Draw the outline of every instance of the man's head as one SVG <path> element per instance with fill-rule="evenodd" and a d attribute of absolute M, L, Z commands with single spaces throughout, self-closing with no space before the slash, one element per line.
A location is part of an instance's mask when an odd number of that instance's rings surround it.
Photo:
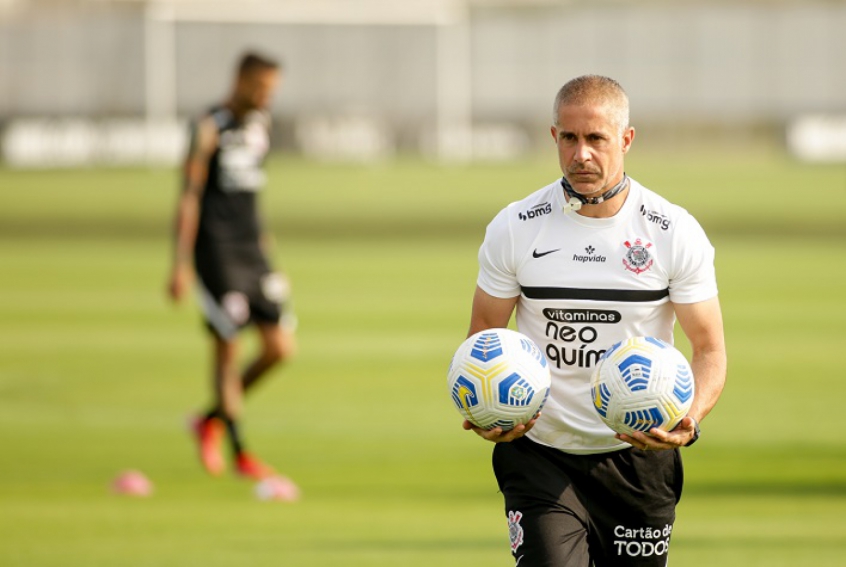
<path fill-rule="evenodd" d="M 281 67 L 277 61 L 252 52 L 244 55 L 239 62 L 235 84 L 232 96 L 232 103 L 239 110 L 246 111 L 267 108 L 280 79 Z"/>
<path fill-rule="evenodd" d="M 575 190 L 584 196 L 597 196 L 619 182 L 623 174 L 623 155 L 628 152 L 634 137 L 634 129 L 629 126 L 629 110 L 628 97 L 620 85 L 612 79 L 595 75 L 585 75 L 571 80 L 560 89 L 555 99 L 551 132 L 558 148 L 560 166 L 564 175 Z"/>

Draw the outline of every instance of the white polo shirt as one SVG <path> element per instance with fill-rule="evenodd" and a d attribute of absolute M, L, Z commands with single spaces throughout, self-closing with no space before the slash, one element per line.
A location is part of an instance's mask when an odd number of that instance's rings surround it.
<path fill-rule="evenodd" d="M 714 250 L 698 222 L 684 210 L 632 180 L 623 208 L 612 218 L 591 218 L 562 210 L 567 203 L 560 180 L 503 209 L 488 226 L 480 252 L 478 286 L 493 297 L 508 298 L 519 296 L 516 312 L 517 329 L 534 340 L 546 355 L 552 371 L 552 387 L 541 417 L 528 436 L 535 441 L 574 454 L 602 453 L 631 446 L 614 439 L 614 434 L 600 419 L 590 398 L 590 375 L 600 356 L 611 344 L 633 335 L 653 336 L 672 343 L 675 318 L 672 303 L 697 303 L 717 296 L 714 262 Z"/>

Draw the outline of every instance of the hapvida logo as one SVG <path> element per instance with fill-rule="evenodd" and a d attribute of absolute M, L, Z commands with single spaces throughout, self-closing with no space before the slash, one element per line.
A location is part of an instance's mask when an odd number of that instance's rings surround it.
<path fill-rule="evenodd" d="M 596 249 L 592 245 L 588 245 L 590 246 L 585 247 L 585 255 L 577 254 L 573 254 L 573 261 L 577 262 L 586 263 L 594 262 L 597 263 L 605 263 L 607 259 L 604 255 L 596 254 Z"/>
<path fill-rule="evenodd" d="M 518 218 L 522 221 L 530 220 L 550 213 L 552 212 L 552 208 L 550 203 L 546 202 L 547 203 L 542 203 L 531 208 L 524 212 L 518 212 Z"/>

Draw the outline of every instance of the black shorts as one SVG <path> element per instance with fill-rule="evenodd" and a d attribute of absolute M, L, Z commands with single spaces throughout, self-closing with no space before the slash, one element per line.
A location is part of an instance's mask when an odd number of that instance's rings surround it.
<path fill-rule="evenodd" d="M 496 444 L 493 454 L 493 468 L 504 497 L 512 552 L 519 567 L 579 567 L 666 566 L 670 537 L 675 518 L 675 508 L 681 495 L 683 479 L 680 451 L 644 451 L 634 448 L 593 455 L 572 455 L 534 442 L 524 437 L 513 442 Z"/>
<path fill-rule="evenodd" d="M 233 338 L 241 328 L 250 323 L 263 324 L 275 324 L 290 316 L 287 306 L 290 287 L 285 277 L 273 271 L 258 246 L 231 249 L 224 251 L 219 248 L 213 251 L 199 249 L 195 255 L 195 262 L 201 305 L 207 326 L 216 335 L 227 340 Z"/>

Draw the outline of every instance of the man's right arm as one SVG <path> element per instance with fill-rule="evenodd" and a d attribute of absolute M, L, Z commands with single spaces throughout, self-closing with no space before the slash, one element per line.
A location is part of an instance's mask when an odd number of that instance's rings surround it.
<path fill-rule="evenodd" d="M 472 306 L 470 328 L 468 333 L 468 337 L 478 332 L 493 328 L 506 328 L 516 305 L 518 297 L 508 298 L 500 298 L 492 296 L 477 286 L 474 296 Z"/>
<path fill-rule="evenodd" d="M 472 335 L 478 332 L 493 328 L 506 328 L 516 305 L 519 297 L 499 298 L 489 294 L 477 286 L 474 296 L 471 315 L 471 321 L 468 336 Z M 463 429 L 472 430 L 481 437 L 494 443 L 509 442 L 521 437 L 532 428 L 537 418 L 524 425 L 520 424 L 511 430 L 504 432 L 499 427 L 489 430 L 485 430 L 475 426 L 466 419 L 463 423 Z"/>
<path fill-rule="evenodd" d="M 192 271 L 191 266 L 193 251 L 199 224 L 200 210 L 200 201 L 208 175 L 210 159 L 216 148 L 218 139 L 217 128 L 213 118 L 207 117 L 197 123 L 192 133 L 191 145 L 184 164 L 184 184 L 178 200 L 175 222 L 174 243 L 172 266 L 168 287 L 169 297 L 178 302 L 184 296 L 191 282 Z"/>

